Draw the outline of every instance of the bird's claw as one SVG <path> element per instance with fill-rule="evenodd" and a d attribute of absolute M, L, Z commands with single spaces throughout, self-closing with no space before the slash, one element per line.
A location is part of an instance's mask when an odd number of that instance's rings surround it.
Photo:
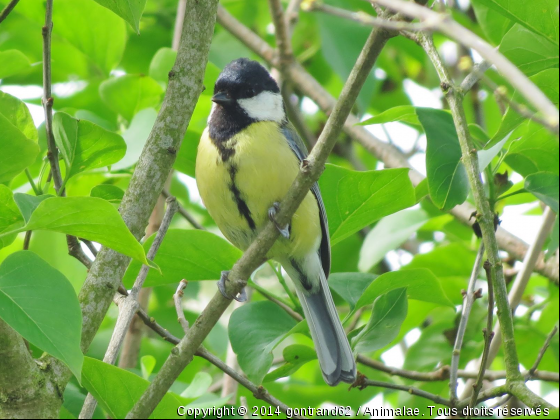
<path fill-rule="evenodd" d="M 226 292 L 225 283 L 228 279 L 229 271 L 222 271 L 221 274 L 220 279 L 217 283 L 218 288 L 222 295 L 226 298 L 230 300 L 235 300 L 239 302 L 245 302 L 247 299 L 247 295 L 244 287 L 237 296 L 231 296 Z"/>
<path fill-rule="evenodd" d="M 274 202 L 272 206 L 272 207 L 269 208 L 268 213 L 269 219 L 273 222 L 280 233 L 284 238 L 289 239 L 290 235 L 289 223 L 283 228 L 277 223 L 276 219 L 276 215 L 279 211 L 280 207 L 280 205 L 278 202 Z"/>

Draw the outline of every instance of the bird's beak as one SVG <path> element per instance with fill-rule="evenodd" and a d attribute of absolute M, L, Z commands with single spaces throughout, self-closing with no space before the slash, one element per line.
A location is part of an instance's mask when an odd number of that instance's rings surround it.
<path fill-rule="evenodd" d="M 231 103 L 232 99 L 225 93 L 223 92 L 219 92 L 214 94 L 211 100 L 216 103 L 221 105 L 225 105 Z"/>

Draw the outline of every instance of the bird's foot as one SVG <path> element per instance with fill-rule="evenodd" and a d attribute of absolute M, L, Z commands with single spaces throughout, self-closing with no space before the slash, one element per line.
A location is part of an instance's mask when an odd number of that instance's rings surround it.
<path fill-rule="evenodd" d="M 280 233 L 284 238 L 289 239 L 290 235 L 289 223 L 283 228 L 277 223 L 276 218 L 276 214 L 279 212 L 280 208 L 280 203 L 274 201 L 273 206 L 269 208 L 268 213 L 269 219 L 273 222 Z"/>
<path fill-rule="evenodd" d="M 226 292 L 225 283 L 227 280 L 228 282 L 229 271 L 222 271 L 221 274 L 220 279 L 217 283 L 218 288 L 222 295 L 226 298 L 231 300 L 235 300 L 239 302 L 245 302 L 247 299 L 247 295 L 244 287 L 237 296 L 231 296 Z"/>

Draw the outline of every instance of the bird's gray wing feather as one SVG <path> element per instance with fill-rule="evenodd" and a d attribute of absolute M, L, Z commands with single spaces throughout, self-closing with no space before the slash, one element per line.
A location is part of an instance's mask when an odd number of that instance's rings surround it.
<path fill-rule="evenodd" d="M 330 272 L 331 259 L 330 242 L 327 216 L 318 183 L 314 183 L 311 190 L 316 199 L 319 209 L 322 233 L 322 237 L 319 254 L 326 279 L 328 279 Z M 308 154 L 307 149 L 304 143 L 293 126 L 289 121 L 282 125 L 282 132 L 287 140 L 290 147 L 300 162 L 306 158 Z"/>

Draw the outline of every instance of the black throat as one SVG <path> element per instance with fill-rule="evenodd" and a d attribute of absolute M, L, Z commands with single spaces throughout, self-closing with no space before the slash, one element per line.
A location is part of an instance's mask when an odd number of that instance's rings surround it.
<path fill-rule="evenodd" d="M 229 160 L 235 153 L 234 144 L 226 145 L 227 141 L 257 120 L 249 117 L 241 108 L 237 103 L 225 107 L 220 105 L 216 105 L 209 121 L 209 135 L 211 140 L 218 150 L 223 162 Z"/>

